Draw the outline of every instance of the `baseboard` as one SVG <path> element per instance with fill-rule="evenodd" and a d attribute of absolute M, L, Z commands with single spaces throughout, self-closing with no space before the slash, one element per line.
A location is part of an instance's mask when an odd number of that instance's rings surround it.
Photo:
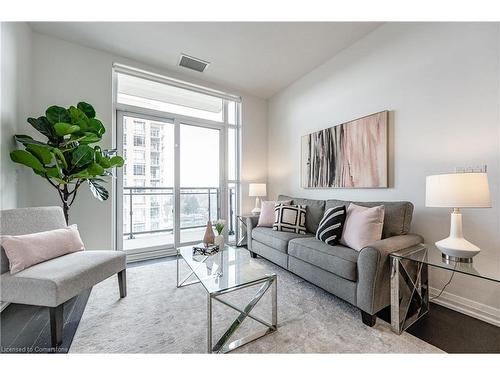
<path fill-rule="evenodd" d="M 500 327 L 500 309 L 495 308 L 454 294 L 444 291 L 439 298 L 433 300 L 432 302 L 459 312 L 471 316 L 496 326 Z M 431 299 L 438 295 L 440 291 L 439 289 L 430 287 L 429 290 Z"/>
<path fill-rule="evenodd" d="M 152 250 L 145 252 L 136 252 L 138 253 L 127 252 L 127 263 L 132 262 L 136 262 L 136 261 L 156 259 L 159 258 L 176 255 L 176 250 L 172 248 L 168 249 L 164 249 Z"/>

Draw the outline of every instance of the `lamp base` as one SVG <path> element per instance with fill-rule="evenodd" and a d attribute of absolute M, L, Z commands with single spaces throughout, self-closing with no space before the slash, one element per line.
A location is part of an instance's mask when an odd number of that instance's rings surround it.
<path fill-rule="evenodd" d="M 462 263 L 469 263 L 469 264 L 473 262 L 473 258 L 456 257 L 447 255 L 446 254 L 442 254 L 442 258 L 443 262 L 447 264 Z"/>
<path fill-rule="evenodd" d="M 261 211 L 261 209 L 257 207 L 253 209 L 252 209 L 251 213 L 254 215 L 260 215 Z"/>
<path fill-rule="evenodd" d="M 480 248 L 468 241 L 463 237 L 462 224 L 462 216 L 458 209 L 454 209 L 451 216 L 450 236 L 435 243 L 436 247 L 444 254 L 442 255 L 453 259 L 453 261 L 463 262 L 472 263 L 472 258 L 480 252 Z M 471 259 L 469 260 L 461 260 L 459 259 Z"/>
<path fill-rule="evenodd" d="M 443 253 L 443 257 L 448 257 L 450 260 L 458 262 L 472 262 L 472 258 L 480 252 L 479 248 L 462 237 L 462 238 L 453 237 L 449 237 L 435 243 L 436 247 Z M 470 259 L 470 261 L 464 260 L 466 259 Z"/>
<path fill-rule="evenodd" d="M 254 215 L 260 215 L 261 211 L 260 205 L 260 201 L 259 197 L 256 197 L 255 202 L 255 207 L 252 209 L 251 213 Z"/>

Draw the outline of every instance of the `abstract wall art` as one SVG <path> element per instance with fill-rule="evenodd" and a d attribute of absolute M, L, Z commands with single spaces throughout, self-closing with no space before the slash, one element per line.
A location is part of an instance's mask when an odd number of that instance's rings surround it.
<path fill-rule="evenodd" d="M 373 114 L 326 129 L 303 136 L 301 142 L 301 187 L 306 188 L 388 188 L 388 157 L 387 152 L 388 111 L 384 111 Z"/>

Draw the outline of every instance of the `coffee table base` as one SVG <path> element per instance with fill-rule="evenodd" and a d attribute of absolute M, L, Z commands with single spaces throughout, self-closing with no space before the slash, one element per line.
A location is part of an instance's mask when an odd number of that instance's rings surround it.
<path fill-rule="evenodd" d="M 238 286 L 219 292 L 207 293 L 207 353 L 227 353 L 255 340 L 274 332 L 277 331 L 277 275 L 270 275 L 253 282 Z M 212 328 L 213 324 L 212 307 L 214 301 L 218 302 L 239 312 L 240 313 L 225 332 L 217 341 L 213 346 L 213 339 Z M 243 309 L 219 298 L 222 295 L 244 289 L 245 288 L 260 285 L 259 289 L 256 293 Z M 272 317 L 270 322 L 260 318 L 251 313 L 251 312 L 268 290 L 270 290 L 272 303 L 271 308 Z M 246 318 L 250 318 L 267 327 L 267 328 L 254 332 L 242 338 L 231 341 L 230 340 L 233 335 L 243 323 Z M 177 288 L 200 283 L 199 279 L 188 282 L 187 281 L 191 276 L 196 274 L 192 271 L 180 281 L 179 276 L 179 259 L 181 258 L 178 253 L 177 260 Z"/>

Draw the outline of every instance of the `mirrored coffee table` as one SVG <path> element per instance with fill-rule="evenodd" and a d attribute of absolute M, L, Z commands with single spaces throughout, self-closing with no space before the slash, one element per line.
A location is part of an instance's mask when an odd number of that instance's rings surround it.
<path fill-rule="evenodd" d="M 207 353 L 226 353 L 277 330 L 277 275 L 273 273 L 265 273 L 258 267 L 245 249 L 225 245 L 220 251 L 212 255 L 202 255 L 194 252 L 192 246 L 181 247 L 177 251 L 177 288 L 184 287 L 189 285 L 201 283 L 207 293 Z M 219 339 L 214 340 L 212 332 L 213 321 L 212 308 L 214 302 L 218 302 L 240 313 Z M 220 298 L 224 294 L 235 292 L 253 286 L 259 287 L 257 292 L 251 297 L 246 306 L 242 308 Z M 271 323 L 255 315 L 251 312 L 268 290 L 271 294 Z M 231 341 L 231 338 L 246 318 L 252 319 L 265 327 L 242 338 Z M 189 270 L 183 277 L 180 275 L 182 262 L 188 265 Z"/>
<path fill-rule="evenodd" d="M 423 316 L 429 311 L 428 267 L 438 268 L 485 280 L 487 282 L 493 282 L 500 287 L 500 264 L 491 262 L 480 253 L 474 257 L 472 263 L 464 263 L 447 260 L 439 250 L 433 245 L 422 244 L 395 252 L 390 254 L 391 264 L 391 325 L 394 332 L 400 334 Z"/>

